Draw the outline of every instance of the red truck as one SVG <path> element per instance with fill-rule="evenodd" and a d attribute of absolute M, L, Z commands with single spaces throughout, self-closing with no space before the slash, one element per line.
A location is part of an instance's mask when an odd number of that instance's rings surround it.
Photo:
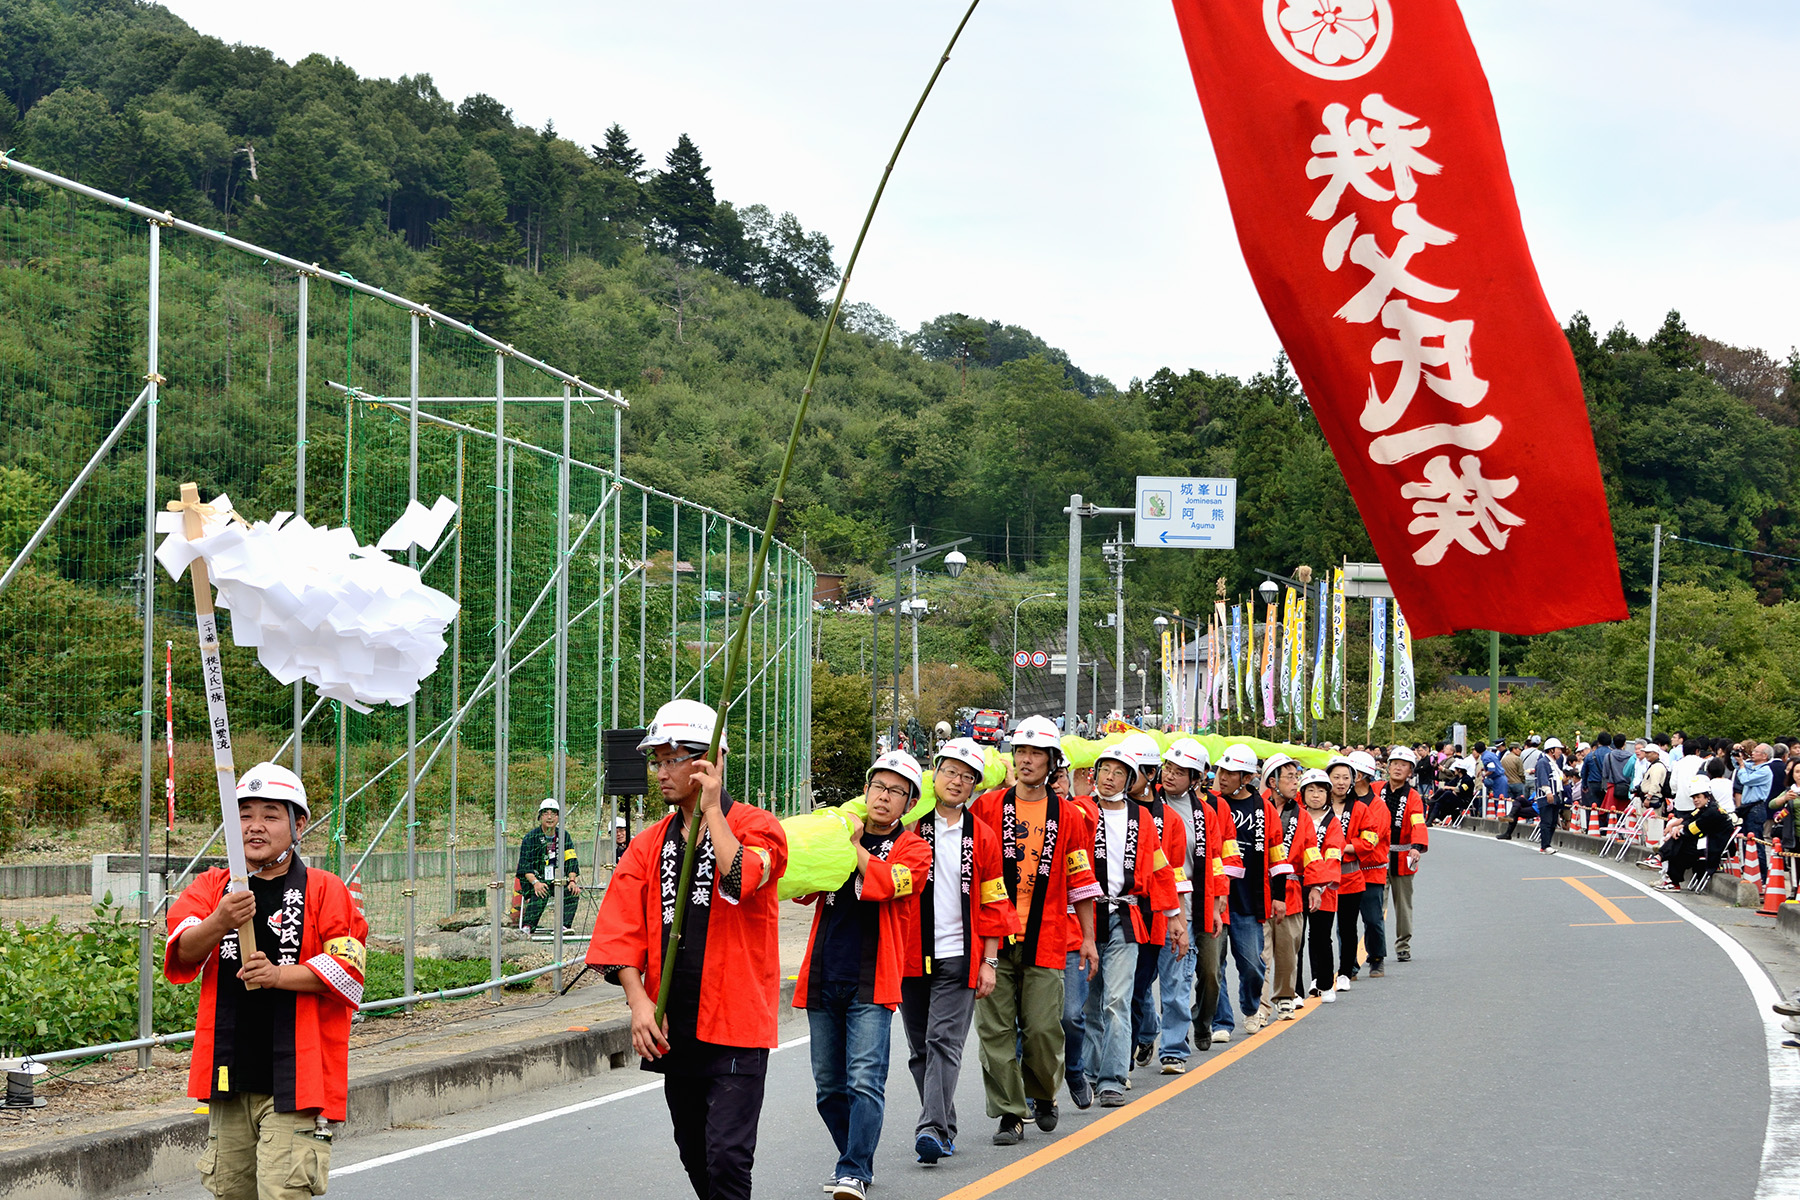
<path fill-rule="evenodd" d="M 974 715 L 972 721 L 972 737 L 976 742 L 986 745 L 998 745 L 1002 739 L 1006 728 L 1007 714 L 1000 710 L 979 710 Z"/>

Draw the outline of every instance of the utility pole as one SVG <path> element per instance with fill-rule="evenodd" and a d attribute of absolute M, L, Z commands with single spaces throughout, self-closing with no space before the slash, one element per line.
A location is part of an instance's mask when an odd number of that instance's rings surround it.
<path fill-rule="evenodd" d="M 911 588 L 909 596 L 909 609 L 912 619 L 912 689 L 916 713 L 920 696 L 919 665 L 918 614 L 919 605 L 918 594 L 918 574 L 916 561 L 911 568 Z M 916 527 L 912 525 L 909 540 L 912 545 L 917 546 Z"/>
<path fill-rule="evenodd" d="M 1116 708 L 1122 714 L 1125 710 L 1126 700 L 1125 627 L 1123 581 L 1125 563 L 1129 561 L 1125 555 L 1122 521 L 1118 526 L 1115 540 L 1107 544 L 1103 549 L 1113 573 L 1115 585 L 1116 664 Z"/>
<path fill-rule="evenodd" d="M 1080 611 L 1082 517 L 1087 516 L 1116 515 L 1135 515 L 1135 508 L 1106 508 L 1084 503 L 1082 494 L 1071 494 L 1069 506 L 1063 511 L 1070 517 L 1067 578 L 1068 582 L 1065 650 L 1068 668 L 1065 678 L 1065 732 L 1072 733 L 1078 716 Z"/>

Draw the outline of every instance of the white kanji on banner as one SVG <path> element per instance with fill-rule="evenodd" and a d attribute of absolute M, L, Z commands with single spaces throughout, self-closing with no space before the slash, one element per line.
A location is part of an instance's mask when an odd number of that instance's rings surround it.
<path fill-rule="evenodd" d="M 1424 467 L 1424 480 L 1403 485 L 1402 496 L 1415 500 L 1413 511 L 1417 514 L 1407 529 L 1414 534 L 1431 534 L 1430 539 L 1413 553 L 1414 561 L 1426 567 L 1440 562 L 1453 542 L 1476 555 L 1487 555 L 1491 549 L 1504 549 L 1509 535 L 1504 526 L 1522 525 L 1524 520 L 1498 503 L 1513 494 L 1520 484 L 1516 477 L 1490 480 L 1483 477 L 1479 458 L 1469 454 L 1460 459 L 1460 476 L 1452 471 L 1449 457 L 1440 455 L 1429 460 Z M 1475 535 L 1477 528 L 1487 536 L 1487 544 Z"/>

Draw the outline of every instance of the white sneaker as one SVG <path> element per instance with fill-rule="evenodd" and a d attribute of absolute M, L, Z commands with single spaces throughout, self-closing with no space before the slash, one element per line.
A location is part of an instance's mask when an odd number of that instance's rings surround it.
<path fill-rule="evenodd" d="M 1245 1019 L 1243 1029 L 1245 1036 L 1252 1036 L 1263 1027 L 1264 1022 L 1260 1013 Z"/>
<path fill-rule="evenodd" d="M 1800 1035 L 1800 1017 L 1788 1017 L 1782 1021 L 1781 1025 L 1784 1030 L 1793 1034 Z"/>
<path fill-rule="evenodd" d="M 1294 1019 L 1297 1005 L 1293 1000 L 1283 1000 L 1278 1002 L 1276 1014 L 1276 1019 L 1284 1021 L 1290 1021 Z"/>
<path fill-rule="evenodd" d="M 1211 1041 L 1213 1045 L 1228 1044 L 1231 1039 L 1231 1031 L 1224 1029 L 1215 1029 L 1211 1035 Z"/>
<path fill-rule="evenodd" d="M 1305 1006 L 1305 1000 L 1297 996 L 1292 1002 L 1292 1007 L 1294 1011 L 1302 1011 Z"/>
<path fill-rule="evenodd" d="M 1336 1002 L 1337 996 L 1336 989 L 1328 989 L 1321 994 L 1320 1001 L 1327 1004 Z"/>
<path fill-rule="evenodd" d="M 1352 985 L 1347 976 L 1341 974 L 1337 977 L 1335 990 L 1341 992 L 1346 992 L 1352 989 Z"/>

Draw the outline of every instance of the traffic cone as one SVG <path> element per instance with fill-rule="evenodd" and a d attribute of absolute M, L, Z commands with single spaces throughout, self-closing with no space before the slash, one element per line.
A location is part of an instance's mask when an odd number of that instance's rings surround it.
<path fill-rule="evenodd" d="M 357 913 L 366 920 L 363 904 L 363 895 L 359 875 L 353 874 L 346 884 L 347 891 Z"/>
<path fill-rule="evenodd" d="M 1589 837 L 1600 837 L 1600 810 L 1591 806 L 1588 810 L 1588 822 L 1586 832 Z"/>
<path fill-rule="evenodd" d="M 1762 880 L 1760 860 L 1757 850 L 1757 843 L 1754 835 L 1747 835 L 1744 840 L 1741 856 L 1741 877 L 1752 885 L 1760 887 Z"/>
<path fill-rule="evenodd" d="M 1787 900 L 1787 885 L 1785 865 L 1782 857 L 1780 841 L 1778 837 L 1771 842 L 1770 864 L 1766 891 L 1762 908 L 1758 910 L 1759 915 L 1776 916 L 1782 903 Z"/>

